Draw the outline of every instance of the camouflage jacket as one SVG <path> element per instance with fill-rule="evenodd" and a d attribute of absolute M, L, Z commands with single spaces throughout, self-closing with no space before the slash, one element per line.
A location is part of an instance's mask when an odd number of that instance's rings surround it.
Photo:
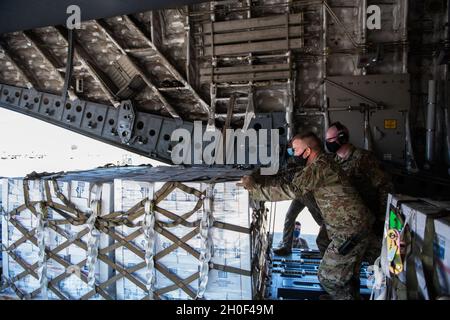
<path fill-rule="evenodd" d="M 294 238 L 293 240 L 292 247 L 294 248 L 305 249 L 309 249 L 309 246 L 307 242 L 304 238 Z"/>
<path fill-rule="evenodd" d="M 394 188 L 390 175 L 385 172 L 381 169 L 380 164 L 374 154 L 366 150 L 351 146 L 351 150 L 347 159 L 342 159 L 337 155 L 335 156 L 335 160 L 346 173 L 349 177 L 353 185 L 359 192 L 365 204 L 374 215 L 378 221 L 384 221 L 386 209 L 388 193 L 392 193 Z"/>
<path fill-rule="evenodd" d="M 256 184 L 251 193 L 252 198 L 256 200 L 271 201 L 279 201 L 297 199 L 311 192 L 313 195 L 321 212 L 327 232 L 331 238 L 338 236 L 346 237 L 370 230 L 374 219 L 364 204 L 358 193 L 352 185 L 348 178 L 336 162 L 324 153 L 320 153 L 314 162 L 301 169 L 297 169 L 293 175 L 269 176 L 254 176 Z"/>

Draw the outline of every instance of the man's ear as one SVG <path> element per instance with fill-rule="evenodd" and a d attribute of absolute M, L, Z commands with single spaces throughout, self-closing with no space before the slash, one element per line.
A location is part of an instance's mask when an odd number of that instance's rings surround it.
<path fill-rule="evenodd" d="M 308 146 L 304 153 L 303 157 L 305 158 L 306 156 L 306 158 L 310 156 L 311 154 L 312 149 L 309 147 Z"/>

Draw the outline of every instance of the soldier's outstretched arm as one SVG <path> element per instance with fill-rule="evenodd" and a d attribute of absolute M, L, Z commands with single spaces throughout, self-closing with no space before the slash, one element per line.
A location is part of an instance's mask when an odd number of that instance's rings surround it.
<path fill-rule="evenodd" d="M 268 201 L 280 201 L 297 199 L 309 192 L 312 192 L 323 184 L 323 170 L 327 170 L 329 167 L 318 165 L 314 165 L 303 168 L 303 170 L 298 170 L 293 174 L 286 174 L 275 176 L 256 176 L 253 180 L 254 183 L 252 187 L 251 195 L 255 200 Z"/>
<path fill-rule="evenodd" d="M 251 192 L 251 197 L 256 200 L 265 201 L 277 202 L 278 201 L 292 200 L 296 198 L 295 193 L 292 188 L 292 184 L 281 181 L 277 181 L 271 180 L 272 183 L 264 185 L 260 184 L 256 184 L 254 189 Z"/>
<path fill-rule="evenodd" d="M 244 176 L 238 185 L 240 185 L 249 190 L 251 196 L 254 200 L 275 202 L 279 201 L 290 200 L 295 199 L 295 194 L 290 183 L 289 183 L 281 176 Z"/>

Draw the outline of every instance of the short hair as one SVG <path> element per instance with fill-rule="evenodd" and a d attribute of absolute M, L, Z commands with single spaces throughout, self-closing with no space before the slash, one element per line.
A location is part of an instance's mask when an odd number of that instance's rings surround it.
<path fill-rule="evenodd" d="M 340 122 L 338 121 L 334 122 L 329 125 L 329 128 L 334 127 L 340 131 L 342 130 L 343 131 L 348 131 L 348 128 Z"/>
<path fill-rule="evenodd" d="M 302 140 L 306 143 L 308 147 L 315 151 L 319 151 L 322 150 L 322 143 L 320 139 L 314 132 L 310 131 L 305 133 L 295 135 L 292 139 L 291 141 L 298 139 Z"/>
<path fill-rule="evenodd" d="M 300 225 L 301 227 L 301 224 L 298 220 L 297 222 L 296 220 L 295 225 Z"/>
<path fill-rule="evenodd" d="M 329 125 L 329 128 L 335 127 L 338 131 L 339 132 L 345 132 L 348 136 L 349 132 L 349 131 L 347 127 L 340 122 L 338 121 L 336 121 Z"/>

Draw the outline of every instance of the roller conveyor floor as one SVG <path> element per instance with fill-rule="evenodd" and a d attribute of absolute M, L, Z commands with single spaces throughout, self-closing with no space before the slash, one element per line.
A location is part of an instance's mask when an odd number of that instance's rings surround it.
<path fill-rule="evenodd" d="M 270 284 L 267 293 L 267 299 L 274 300 L 319 300 L 319 296 L 326 294 L 319 282 L 317 274 L 321 259 L 319 251 L 313 250 L 293 249 L 292 254 L 285 256 L 279 256 L 273 255 L 270 267 Z M 368 287 L 369 278 L 371 274 L 367 263 L 363 263 L 361 269 L 360 275 L 361 285 L 361 295 L 362 299 L 369 299 L 371 291 Z"/>

